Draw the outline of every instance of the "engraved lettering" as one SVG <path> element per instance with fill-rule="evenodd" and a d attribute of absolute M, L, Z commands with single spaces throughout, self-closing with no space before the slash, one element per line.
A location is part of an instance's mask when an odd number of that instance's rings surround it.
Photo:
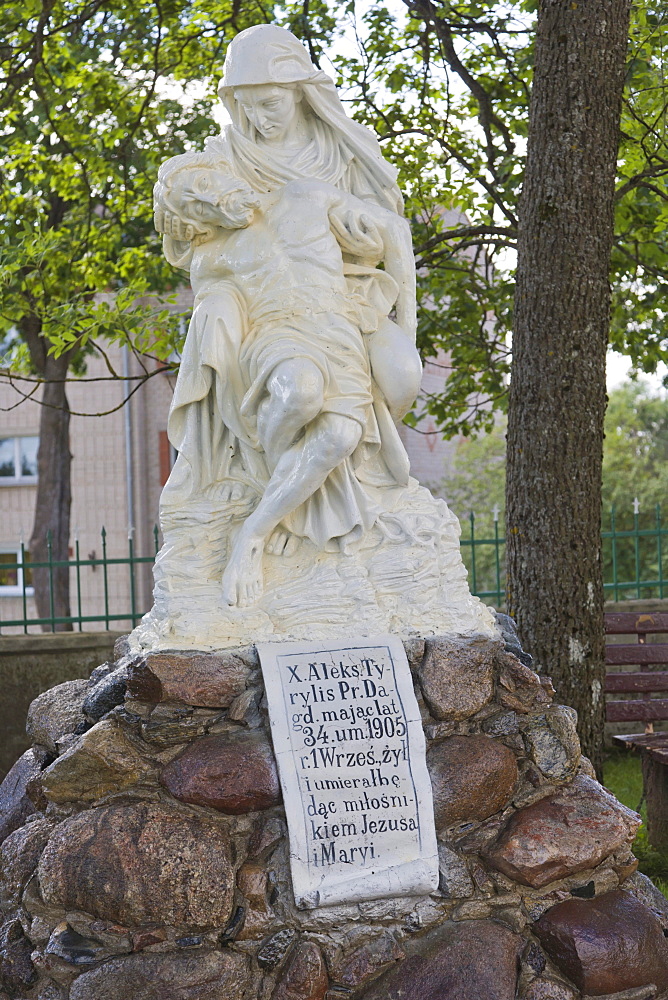
<path fill-rule="evenodd" d="M 269 704 L 274 745 L 279 761 L 291 843 L 290 858 L 297 905 L 314 905 L 309 901 L 317 897 L 320 905 L 348 900 L 371 899 L 402 892 L 430 892 L 437 884 L 438 867 L 430 783 L 426 768 L 423 730 L 403 647 L 395 636 L 328 649 L 326 643 L 259 645 Z"/>

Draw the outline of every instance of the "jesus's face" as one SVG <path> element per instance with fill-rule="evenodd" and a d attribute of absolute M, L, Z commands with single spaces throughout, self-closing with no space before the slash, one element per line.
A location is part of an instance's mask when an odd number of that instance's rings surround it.
<path fill-rule="evenodd" d="M 274 143 L 282 143 L 288 141 L 293 137 L 302 118 L 300 105 L 301 93 L 298 89 L 271 84 L 262 84 L 235 89 L 234 94 L 235 100 L 239 103 L 248 119 L 265 142 Z"/>
<path fill-rule="evenodd" d="M 229 229 L 243 228 L 250 224 L 259 202 L 256 193 L 245 183 L 232 178 L 226 173 L 207 167 L 196 167 L 188 170 L 183 170 L 176 179 L 173 187 L 174 197 L 185 217 L 195 223 L 211 224 Z"/>

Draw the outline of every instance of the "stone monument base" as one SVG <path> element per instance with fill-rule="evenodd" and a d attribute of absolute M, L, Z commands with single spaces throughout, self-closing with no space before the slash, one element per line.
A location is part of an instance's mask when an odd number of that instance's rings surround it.
<path fill-rule="evenodd" d="M 73 681 L 40 695 L 31 708 L 28 727 L 34 743 L 0 788 L 1 862 L 0 999 L 33 1000 L 455 1000 L 576 1000 L 591 996 L 643 1000 L 668 995 L 668 903 L 641 874 L 629 848 L 640 819 L 600 786 L 579 747 L 572 710 L 552 703 L 552 687 L 507 650 L 515 644 L 484 636 L 407 639 L 405 645 L 423 718 L 439 846 L 440 884 L 433 894 L 298 910 L 294 905 L 285 823 L 257 654 L 252 645 L 225 652 L 159 651 L 136 657 L 121 645 L 118 661 L 96 669 L 85 692 Z"/>
<path fill-rule="evenodd" d="M 253 509 L 257 499 L 243 495 L 237 500 L 222 496 L 219 484 L 179 507 L 169 507 L 163 499 L 160 512 L 164 543 L 155 563 L 154 606 L 131 635 L 134 650 L 165 648 L 227 648 L 256 642 L 330 638 L 348 634 L 354 621 L 357 635 L 390 632 L 408 637 L 429 634 L 496 634 L 493 616 L 484 604 L 470 593 L 459 544 L 460 524 L 444 502 L 410 478 L 408 486 L 383 492 L 384 513 L 360 539 L 323 551 L 304 538 L 293 538 L 280 556 L 266 550 L 263 557 L 264 592 L 252 607 L 232 608 L 222 602 L 221 575 L 229 557 L 230 540 Z"/>

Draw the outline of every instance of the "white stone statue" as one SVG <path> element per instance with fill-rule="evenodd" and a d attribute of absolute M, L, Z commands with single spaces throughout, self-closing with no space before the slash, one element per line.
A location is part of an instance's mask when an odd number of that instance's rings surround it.
<path fill-rule="evenodd" d="M 493 632 L 490 613 L 469 594 L 458 546 L 459 525 L 446 507 L 410 478 L 408 459 L 396 426 L 417 396 L 422 368 L 416 348 L 415 263 L 394 170 L 383 158 L 374 135 L 346 116 L 331 79 L 314 67 L 302 45 L 290 32 L 272 24 L 243 30 L 229 45 L 220 94 L 233 122 L 199 151 L 174 157 L 162 165 L 155 191 L 155 217 L 169 262 L 188 272 L 196 298 L 169 419 L 168 436 L 179 455 L 161 498 L 161 520 L 165 542 L 156 562 L 155 606 L 134 634 L 140 645 L 222 646 L 276 638 L 325 638 L 346 628 L 365 635 L 379 630 Z"/>

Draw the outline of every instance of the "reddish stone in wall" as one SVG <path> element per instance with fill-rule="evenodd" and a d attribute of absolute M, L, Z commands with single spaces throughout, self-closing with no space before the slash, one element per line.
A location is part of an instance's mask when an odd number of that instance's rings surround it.
<path fill-rule="evenodd" d="M 419 671 L 420 683 L 425 700 L 435 719 L 453 721 L 467 718 L 477 712 L 492 699 L 494 691 L 494 675 L 496 658 L 501 648 L 499 641 L 478 637 L 471 639 L 454 639 L 438 636 L 426 640 L 424 658 Z"/>
<path fill-rule="evenodd" d="M 653 984 L 661 991 L 668 986 L 668 944 L 658 920 L 651 910 L 623 890 L 615 890 L 591 900 L 571 899 L 556 905 L 546 912 L 534 926 L 534 930 L 547 953 L 561 971 L 587 996 L 600 996 Z"/>
<path fill-rule="evenodd" d="M 477 735 L 473 736 L 453 736 L 434 746 L 426 756 L 433 789 L 436 826 L 442 828 L 458 821 L 473 820 L 484 820 L 504 807 L 509 801 L 518 779 L 518 770 L 515 756 L 511 750 L 488 736 Z"/>
<path fill-rule="evenodd" d="M 292 953 L 282 974 L 271 996 L 271 1000 L 324 1000 L 328 987 L 328 978 L 324 961 L 321 951 L 315 943 L 307 941 L 298 945 Z"/>
<path fill-rule="evenodd" d="M 422 953 L 410 956 L 385 975 L 363 995 L 364 1000 L 515 1000 L 519 961 L 522 939 L 505 926 L 490 920 L 472 920 L 445 925 L 435 934 L 430 936 L 428 945 Z"/>
<path fill-rule="evenodd" d="M 241 657 L 232 653 L 208 653 L 200 652 L 189 654 L 166 652 L 154 652 L 134 661 L 130 666 L 127 685 L 128 693 L 134 698 L 148 702 L 180 701 L 196 707 L 225 708 L 245 689 L 251 675 L 251 670 Z"/>
<path fill-rule="evenodd" d="M 192 743 L 163 769 L 160 780 L 174 797 L 184 802 L 210 807 L 227 814 L 239 814 L 268 808 L 280 803 L 281 796 L 274 754 L 268 739 L 260 732 L 240 733 L 232 739 L 227 735 L 204 737 Z"/>
<path fill-rule="evenodd" d="M 181 925 L 197 928 L 226 926 L 231 914 L 234 891 L 234 873 L 227 831 L 215 822 L 195 814 L 189 815 L 157 803 L 138 802 L 130 805 L 108 806 L 85 811 L 68 818 L 54 829 L 39 862 L 39 885 L 46 904 L 65 910 L 80 910 L 125 926 L 158 925 Z"/>
<path fill-rule="evenodd" d="M 553 881 L 582 870 L 594 867 L 632 839 L 640 823 L 640 817 L 620 803 L 596 781 L 580 774 L 571 784 L 514 814 L 505 825 L 495 843 L 484 853 L 489 864 L 523 885 L 539 888 Z"/>
<path fill-rule="evenodd" d="M 353 991 L 357 990 L 364 984 L 377 977 L 388 968 L 404 957 L 405 953 L 391 934 L 384 934 L 343 955 L 331 970 L 332 980 L 336 984 Z"/>

